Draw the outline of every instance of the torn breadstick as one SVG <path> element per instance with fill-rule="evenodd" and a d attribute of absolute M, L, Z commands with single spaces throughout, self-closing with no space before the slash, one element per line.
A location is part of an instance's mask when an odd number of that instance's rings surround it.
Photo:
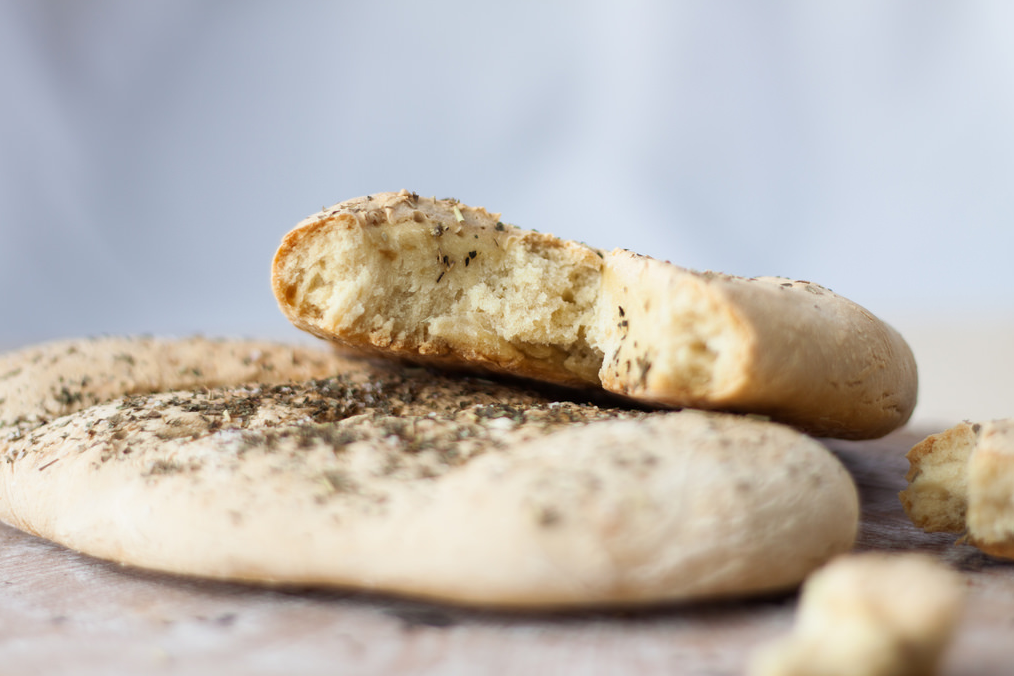
<path fill-rule="evenodd" d="M 815 435 L 857 439 L 881 436 L 906 423 L 916 402 L 917 374 L 912 351 L 896 331 L 856 304 L 814 283 L 776 278 L 743 278 L 695 271 L 619 249 L 609 253 L 501 222 L 499 215 L 453 201 L 427 198 L 403 191 L 352 199 L 307 218 L 285 237 L 273 261 L 273 288 L 282 311 L 298 328 L 355 350 L 429 363 L 479 368 L 581 387 L 599 387 L 649 404 L 671 408 L 688 407 L 764 415 Z"/>

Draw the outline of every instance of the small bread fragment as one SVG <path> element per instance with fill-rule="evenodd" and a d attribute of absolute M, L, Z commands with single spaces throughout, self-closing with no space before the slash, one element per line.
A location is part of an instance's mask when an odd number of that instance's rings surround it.
<path fill-rule="evenodd" d="M 498 215 L 451 200 L 426 198 L 404 191 L 351 199 L 305 219 L 283 239 L 273 263 L 273 288 L 282 311 L 296 326 L 322 338 L 365 352 L 439 364 L 480 368 L 580 387 L 597 387 L 654 405 L 761 414 L 816 435 L 858 439 L 882 436 L 907 422 L 916 402 L 917 374 L 912 352 L 899 334 L 860 306 L 813 283 L 776 278 L 745 279 L 721 274 L 696 272 L 619 249 L 609 253 L 503 223 Z"/>
<path fill-rule="evenodd" d="M 644 606 L 682 600 L 749 595 L 791 588 L 828 559 L 852 548 L 858 521 L 858 499 L 849 473 L 821 444 L 785 426 L 732 415 L 691 411 L 649 413 L 555 401 L 479 379 L 442 377 L 414 368 L 360 380 L 340 376 L 318 381 L 134 395 L 51 420 L 0 448 L 0 517 L 9 524 L 96 557 L 172 573 L 274 584 L 325 585 L 366 589 L 475 606 L 544 610 L 598 606 Z"/>
<path fill-rule="evenodd" d="M 960 576 L 928 555 L 866 553 L 839 557 L 807 579 L 803 587 L 794 627 L 790 635 L 763 647 L 754 654 L 748 672 L 749 676 L 929 676 L 937 672 L 939 662 L 951 639 L 960 616 L 964 595 L 963 581 Z"/>
<path fill-rule="evenodd" d="M 979 427 L 975 448 L 972 453 L 968 467 L 969 502 L 966 520 L 968 529 L 967 541 L 989 555 L 1003 558 L 1014 559 L 1014 418 L 983 423 Z"/>
<path fill-rule="evenodd" d="M 910 485 L 898 495 L 903 506 L 915 525 L 928 532 L 944 532 L 964 535 L 964 541 L 993 556 L 1014 559 L 1014 418 L 980 423 L 963 422 L 939 434 L 930 436 L 912 448 L 908 455 L 910 469 L 906 477 Z"/>
<path fill-rule="evenodd" d="M 906 456 L 910 464 L 906 479 L 909 485 L 899 493 L 899 498 L 908 516 L 916 526 L 928 532 L 963 533 L 966 529 L 966 517 L 968 502 L 968 484 L 967 467 L 969 458 L 974 447 L 978 429 L 972 423 L 964 422 L 943 432 L 929 436 L 914 446 Z"/>

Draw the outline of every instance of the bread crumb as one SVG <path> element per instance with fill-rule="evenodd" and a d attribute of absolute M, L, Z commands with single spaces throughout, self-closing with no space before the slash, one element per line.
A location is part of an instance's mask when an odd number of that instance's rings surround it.
<path fill-rule="evenodd" d="M 754 653 L 747 672 L 748 676 L 925 676 L 933 674 L 951 638 L 960 615 L 964 593 L 962 580 L 959 575 L 928 555 L 865 553 L 841 556 L 810 576 L 804 584 L 793 630 L 789 635 L 764 646 Z"/>

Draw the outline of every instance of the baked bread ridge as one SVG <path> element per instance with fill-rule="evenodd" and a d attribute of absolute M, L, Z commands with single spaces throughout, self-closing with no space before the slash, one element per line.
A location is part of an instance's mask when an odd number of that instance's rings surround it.
<path fill-rule="evenodd" d="M 337 585 L 482 607 L 545 610 L 595 606 L 632 606 L 768 592 L 793 587 L 818 565 L 853 546 L 859 504 L 849 472 L 821 444 L 785 426 L 732 415 L 689 411 L 647 413 L 553 401 L 489 390 L 489 383 L 422 375 L 357 385 L 342 377 L 310 383 L 140 395 L 93 407 L 43 425 L 8 446 L 0 463 L 0 515 L 6 522 L 92 556 L 172 573 L 274 584 Z M 376 403 L 364 405 L 367 386 Z"/>
<path fill-rule="evenodd" d="M 898 495 L 913 524 L 928 532 L 945 532 L 963 535 L 963 540 L 989 555 L 1001 558 L 1014 559 L 1014 433 L 1014 418 L 974 423 L 965 421 L 939 434 L 931 435 L 912 448 L 908 455 L 910 469 L 906 477 L 910 485 Z"/>
<path fill-rule="evenodd" d="M 439 200 L 405 192 L 376 194 L 343 202 L 305 219 L 284 237 L 272 264 L 272 285 L 281 310 L 296 326 L 314 335 L 361 351 L 445 365 L 476 367 L 575 386 L 598 387 L 655 405 L 757 413 L 794 426 L 813 435 L 857 439 L 879 437 L 906 423 L 916 403 L 917 372 L 913 354 L 900 334 L 860 306 L 814 283 L 776 278 L 748 279 L 687 269 L 622 250 L 604 251 L 502 223 L 499 215 L 452 200 Z"/>
<path fill-rule="evenodd" d="M 171 390 L 249 383 L 276 383 L 325 377 L 339 373 L 368 374 L 374 367 L 328 350 L 260 340 L 218 339 L 196 336 L 184 338 L 161 338 L 146 336 L 102 336 L 53 341 L 17 350 L 0 355 L 0 439 L 21 434 L 47 421 L 121 396 Z"/>

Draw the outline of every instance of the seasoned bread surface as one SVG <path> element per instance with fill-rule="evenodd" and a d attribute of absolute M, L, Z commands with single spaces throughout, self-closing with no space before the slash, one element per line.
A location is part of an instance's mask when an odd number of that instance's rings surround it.
<path fill-rule="evenodd" d="M 0 355 L 0 437 L 5 428 L 27 429 L 57 417 L 125 395 L 243 383 L 275 383 L 326 377 L 340 372 L 363 371 L 365 365 L 338 355 L 332 350 L 285 345 L 266 341 L 215 339 L 196 337 L 177 339 L 167 338 L 106 336 L 87 339 L 68 339 L 29 347 Z"/>
<path fill-rule="evenodd" d="M 858 501 L 850 475 L 822 445 L 785 426 L 738 416 L 695 411 L 643 412 L 559 400 L 481 378 L 440 376 L 420 368 L 358 370 L 303 382 L 259 383 L 129 395 L 42 422 L 0 445 L 0 519 L 95 557 L 181 574 L 273 584 L 326 585 L 373 590 L 485 607 L 542 609 L 649 605 L 691 599 L 750 595 L 793 587 L 815 568 L 853 545 L 858 519 Z"/>

